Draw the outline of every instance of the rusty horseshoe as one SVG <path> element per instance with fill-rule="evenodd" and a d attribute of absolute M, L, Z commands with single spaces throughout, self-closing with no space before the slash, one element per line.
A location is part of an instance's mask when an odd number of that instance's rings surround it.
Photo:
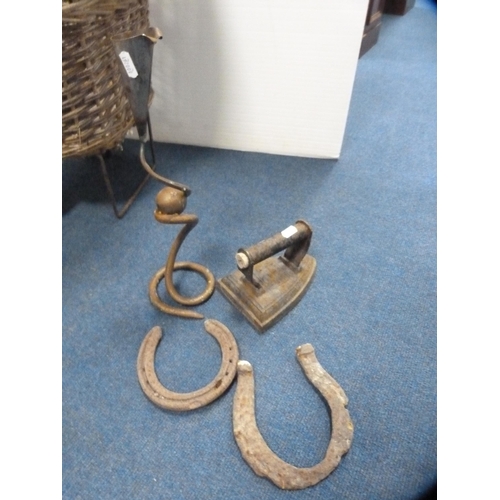
<path fill-rule="evenodd" d="M 253 368 L 248 361 L 239 361 L 237 386 L 233 406 L 233 430 L 236 441 L 244 459 L 257 475 L 267 478 L 280 488 L 290 490 L 302 489 L 316 484 L 328 476 L 338 465 L 343 455 L 349 450 L 353 437 L 353 431 L 354 427 L 346 407 L 348 399 L 340 385 L 327 373 L 319 363 L 311 344 L 305 344 L 296 348 L 296 356 L 307 378 L 318 390 L 326 400 L 330 409 L 332 422 L 332 432 L 330 442 L 325 456 L 321 462 L 312 467 L 304 468 L 298 468 L 280 459 L 268 446 L 257 427 L 255 415 L 255 400 Z"/>
<path fill-rule="evenodd" d="M 184 411 L 193 410 L 209 404 L 223 394 L 232 382 L 236 374 L 239 352 L 234 336 L 226 326 L 215 320 L 209 319 L 204 322 L 205 330 L 216 339 L 219 344 L 222 355 L 222 362 L 218 373 L 212 381 L 201 389 L 187 393 L 177 393 L 169 390 L 163 386 L 156 375 L 154 363 L 156 350 L 162 336 L 161 328 L 157 325 L 151 329 L 144 339 L 140 347 L 137 362 L 137 372 L 140 385 L 144 393 L 150 401 L 162 409 L 176 411 Z"/>

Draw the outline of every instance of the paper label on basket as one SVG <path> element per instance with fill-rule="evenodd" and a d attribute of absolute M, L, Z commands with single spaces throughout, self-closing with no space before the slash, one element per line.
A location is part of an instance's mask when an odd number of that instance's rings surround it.
<path fill-rule="evenodd" d="M 129 53 L 125 51 L 121 51 L 119 55 L 120 58 L 127 73 L 130 78 L 135 78 L 139 75 L 132 60 Z"/>
<path fill-rule="evenodd" d="M 298 232 L 297 228 L 294 226 L 292 225 L 282 231 L 281 233 L 283 237 L 288 238 Z"/>

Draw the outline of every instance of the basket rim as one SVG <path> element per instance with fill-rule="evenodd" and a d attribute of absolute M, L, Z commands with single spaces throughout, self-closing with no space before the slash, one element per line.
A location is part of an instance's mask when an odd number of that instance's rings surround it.
<path fill-rule="evenodd" d="M 120 3 L 118 0 L 62 0 L 62 22 L 81 22 L 86 21 L 90 18 L 100 15 L 108 15 L 113 13 L 119 7 Z"/>

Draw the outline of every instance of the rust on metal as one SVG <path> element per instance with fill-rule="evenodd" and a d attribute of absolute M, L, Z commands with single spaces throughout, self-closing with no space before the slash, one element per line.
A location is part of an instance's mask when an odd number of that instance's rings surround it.
<path fill-rule="evenodd" d="M 163 386 L 156 374 L 155 367 L 155 358 L 156 350 L 162 336 L 162 332 L 159 326 L 153 327 L 147 334 L 140 347 L 137 362 L 137 372 L 140 385 L 147 398 L 157 406 L 165 410 L 178 411 L 187 411 L 196 409 L 207 405 L 215 400 L 225 392 L 231 384 L 236 374 L 239 352 L 234 336 L 226 326 L 215 320 L 209 319 L 204 322 L 205 330 L 216 339 L 219 344 L 222 355 L 222 361 L 221 366 L 215 378 L 208 384 L 202 388 L 188 393 L 178 393 L 170 390 Z"/>
<path fill-rule="evenodd" d="M 313 231 L 305 221 L 300 220 L 279 233 L 248 248 L 240 248 L 236 254 L 236 261 L 238 269 L 217 281 L 218 290 L 250 323 L 258 331 L 262 333 L 276 323 L 298 303 L 306 292 L 315 274 L 316 260 L 308 252 Z M 285 254 L 278 257 L 271 257 L 285 248 Z"/>
<path fill-rule="evenodd" d="M 300 468 L 283 461 L 269 447 L 258 429 L 255 416 L 255 400 L 253 368 L 248 361 L 239 361 L 237 387 L 233 404 L 233 430 L 235 439 L 244 459 L 257 475 L 268 478 L 281 489 L 296 490 L 312 486 L 324 479 L 338 466 L 342 457 L 350 448 L 352 442 L 354 427 L 347 409 L 348 398 L 339 384 L 324 369 L 319 363 L 311 344 L 305 344 L 296 348 L 296 356 L 307 378 L 327 401 L 331 413 L 332 429 L 331 438 L 325 456 L 321 462 L 312 467 Z"/>
<path fill-rule="evenodd" d="M 184 224 L 171 246 L 165 266 L 159 269 L 150 281 L 149 290 L 149 296 L 153 305 L 163 312 L 180 317 L 196 319 L 202 319 L 203 315 L 197 312 L 169 305 L 161 299 L 158 293 L 158 284 L 164 278 L 167 295 L 181 305 L 192 306 L 204 303 L 212 296 L 215 288 L 215 278 L 209 269 L 200 264 L 187 261 L 175 262 L 176 258 L 181 245 L 188 234 L 198 224 L 198 217 L 193 214 L 181 214 L 186 205 L 186 196 L 184 192 L 172 187 L 165 187 L 159 193 L 156 199 L 157 207 L 154 214 L 157 221 L 164 224 Z M 173 272 L 181 269 L 195 272 L 201 275 L 206 281 L 206 287 L 201 293 L 193 297 L 186 297 L 180 294 L 176 289 L 173 282 Z"/>

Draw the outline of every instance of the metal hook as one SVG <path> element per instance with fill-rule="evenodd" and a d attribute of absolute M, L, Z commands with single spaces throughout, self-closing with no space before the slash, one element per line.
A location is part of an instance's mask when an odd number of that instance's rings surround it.
<path fill-rule="evenodd" d="M 160 175 L 150 166 L 146 160 L 145 155 L 145 145 L 147 140 L 144 136 L 141 140 L 140 150 L 139 155 L 141 164 L 148 174 L 152 177 L 166 185 L 176 189 L 182 192 L 186 197 L 190 195 L 191 191 L 189 187 L 181 183 L 176 182 L 166 178 Z M 150 139 L 151 151 L 153 158 L 153 163 L 155 163 L 154 159 L 153 140 L 151 136 L 151 130 L 149 130 L 150 135 Z"/>
<path fill-rule="evenodd" d="M 338 383 L 325 371 L 316 358 L 313 346 L 309 344 L 304 344 L 296 349 L 297 358 L 307 378 L 318 390 L 326 400 L 330 408 L 332 423 L 332 430 L 331 439 L 324 459 L 313 467 L 303 468 L 296 467 L 280 459 L 269 447 L 262 436 L 257 426 L 255 416 L 255 402 L 253 369 L 250 363 L 242 360 L 238 362 L 238 380 L 233 406 L 233 430 L 236 441 L 243 457 L 256 474 L 269 479 L 280 488 L 290 490 L 302 489 L 316 484 L 328 476 L 338 465 L 342 457 L 350 448 L 353 436 L 354 427 L 346 407 L 348 401 L 347 397 Z"/>
<path fill-rule="evenodd" d="M 222 355 L 222 362 L 218 373 L 212 381 L 201 389 L 188 393 L 177 393 L 169 390 L 162 385 L 155 372 L 154 362 L 156 350 L 162 336 L 161 328 L 157 326 L 153 327 L 142 342 L 137 359 L 137 371 L 139 382 L 144 393 L 151 402 L 163 409 L 175 411 L 184 411 L 193 410 L 209 404 L 222 395 L 232 383 L 236 374 L 236 368 L 239 356 L 238 346 L 232 333 L 225 325 L 213 319 L 204 321 L 205 330 L 216 339 L 219 344 Z"/>
<path fill-rule="evenodd" d="M 181 214 L 186 205 L 186 197 L 182 191 L 171 187 L 166 187 L 160 191 L 156 198 L 157 208 L 154 214 L 157 221 L 166 224 L 185 224 L 173 242 L 167 258 L 166 265 L 157 271 L 150 282 L 149 291 L 150 299 L 153 305 L 163 312 L 185 318 L 202 319 L 203 315 L 197 312 L 171 306 L 166 303 L 159 297 L 157 289 L 160 281 L 164 278 L 167 294 L 174 300 L 180 304 L 190 306 L 202 304 L 210 298 L 215 288 L 215 278 L 208 268 L 199 264 L 187 261 L 175 262 L 176 257 L 181 245 L 188 234 L 198 224 L 198 217 L 193 214 Z M 173 272 L 182 269 L 196 272 L 204 278 L 207 284 L 203 292 L 194 297 L 186 297 L 178 293 L 173 282 Z"/>

